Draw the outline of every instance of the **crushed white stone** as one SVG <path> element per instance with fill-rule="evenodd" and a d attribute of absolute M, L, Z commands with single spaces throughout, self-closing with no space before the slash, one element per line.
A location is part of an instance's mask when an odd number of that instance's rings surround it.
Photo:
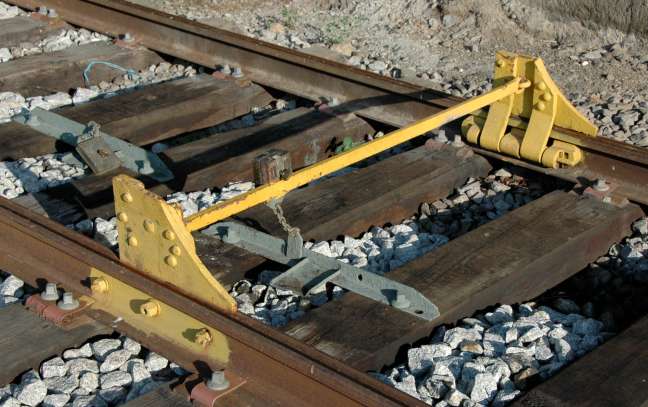
<path fill-rule="evenodd" d="M 577 314 L 565 314 L 547 307 L 529 303 L 520 305 L 516 310 L 508 305 L 502 305 L 492 312 L 461 320 L 455 328 L 439 327 L 433 335 L 432 343 L 409 349 L 407 356 L 408 362 L 404 365 L 397 366 L 384 374 L 374 373 L 377 378 L 431 405 L 444 402 L 451 406 L 472 402 L 478 405 L 503 406 L 518 396 L 529 380 L 537 377 L 546 378 L 577 357 L 581 356 L 603 341 L 602 322 Z M 480 344 L 483 351 L 471 352 L 460 345 L 467 341 Z"/>
<path fill-rule="evenodd" d="M 20 378 L 19 382 L 0 388 L 0 405 L 33 406 L 114 406 L 131 400 L 155 388 L 163 382 L 189 374 L 177 365 L 169 364 L 168 360 L 157 354 L 142 348 L 140 344 L 130 338 L 123 336 L 119 338 L 109 338 L 99 339 L 85 344 L 79 348 L 66 350 L 61 357 L 55 357 L 43 362 L 40 367 L 40 374 L 35 371 L 29 371 Z"/>
<path fill-rule="evenodd" d="M 180 78 L 194 76 L 197 71 L 193 66 L 187 66 L 163 62 L 156 65 L 152 65 L 146 69 L 140 71 L 133 76 L 126 74 L 117 77 L 110 82 L 102 81 L 97 85 L 93 85 L 88 88 L 80 87 L 75 89 L 70 93 L 59 92 L 49 95 L 35 96 L 26 98 L 16 92 L 0 92 L 0 123 L 11 121 L 11 117 L 19 113 L 24 109 L 30 110 L 38 107 L 49 110 L 68 105 L 82 103 L 98 97 L 107 97 L 114 96 L 117 92 Z"/>
<path fill-rule="evenodd" d="M 12 6 L 3 2 L 0 2 L 0 20 L 12 18 L 14 17 L 27 15 L 28 14 L 16 6 Z"/>

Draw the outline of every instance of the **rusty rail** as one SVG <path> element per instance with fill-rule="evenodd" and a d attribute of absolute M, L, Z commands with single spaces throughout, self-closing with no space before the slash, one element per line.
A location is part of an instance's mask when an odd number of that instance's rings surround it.
<path fill-rule="evenodd" d="M 376 406 L 419 405 L 419 401 L 366 375 L 275 330 L 249 318 L 223 314 L 150 279 L 121 263 L 112 252 L 94 241 L 0 197 L 0 269 L 9 270 L 34 286 L 42 286 L 47 281 L 59 283 L 77 294 L 90 295 L 87 280 L 93 268 L 119 279 L 155 298 L 163 298 L 165 302 L 226 336 L 231 353 L 227 366 L 216 366 L 202 354 L 195 354 L 139 330 L 137 326 L 130 326 L 117 320 L 118 316 L 95 312 L 89 313 L 92 318 L 136 339 L 154 351 L 170 356 L 187 369 L 200 372 L 218 368 L 223 368 L 246 380 L 242 390 L 261 392 L 259 401 L 271 396 L 273 402 L 289 405 L 367 405 Z"/>
<path fill-rule="evenodd" d="M 315 101 L 325 98 L 338 100 L 339 108 L 354 112 L 360 116 L 400 128 L 462 101 L 462 99 L 406 82 L 382 76 L 330 60 L 302 53 L 239 34 L 222 30 L 203 24 L 119 0 L 7 0 L 12 4 L 31 9 L 41 6 L 54 7 L 60 16 L 70 23 L 114 36 L 130 32 L 138 43 L 151 49 L 212 68 L 224 64 L 242 67 L 246 76 L 255 82 Z M 585 156 L 584 164 L 570 169 L 548 169 L 496 153 L 474 148 L 478 153 L 572 182 L 586 185 L 597 178 L 604 178 L 614 184 L 617 193 L 639 203 L 648 204 L 648 191 L 644 187 L 648 182 L 648 157 L 644 149 L 602 138 L 592 139 L 578 133 L 559 131 L 557 138 L 566 139 L 582 148 Z"/>

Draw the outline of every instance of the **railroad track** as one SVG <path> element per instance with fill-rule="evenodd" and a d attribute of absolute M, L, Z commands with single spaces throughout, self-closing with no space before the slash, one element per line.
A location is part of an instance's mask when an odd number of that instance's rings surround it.
<path fill-rule="evenodd" d="M 96 174 L 85 168 L 84 176 L 10 199 L 0 198 L 0 267 L 35 288 L 26 303 L 5 307 L 0 314 L 7 331 L 1 383 L 8 383 L 45 360 L 94 339 L 124 334 L 181 365 L 189 375 L 167 379 L 164 386 L 127 402 L 130 406 L 208 404 L 225 405 L 420 405 L 401 380 L 394 388 L 367 374 L 407 360 L 410 365 L 415 352 L 440 324 L 452 324 L 498 304 L 515 304 L 535 299 L 582 271 L 630 233 L 632 223 L 644 215 L 641 205 L 647 204 L 648 156 L 643 149 L 555 126 L 550 139 L 579 147 L 585 157 L 577 166 L 554 169 L 478 147 L 415 139 L 404 148 L 325 180 L 308 184 L 286 195 L 280 205 L 289 224 L 300 229 L 303 240 L 329 241 L 342 235 L 359 236 L 374 226 L 397 225 L 419 211 L 428 221 L 436 219 L 424 202 L 444 202 L 440 212 L 462 213 L 462 202 L 446 200 L 456 190 L 480 192 L 477 179 L 495 180 L 492 169 L 504 165 L 526 174 L 530 182 L 543 183 L 542 191 L 507 203 L 507 210 L 491 212 L 493 220 L 443 231 L 453 239 L 438 245 L 429 237 L 428 249 L 413 257 L 392 258 L 386 277 L 423 295 L 435 304 L 439 313 L 429 320 L 352 291 L 304 311 L 290 322 L 223 311 L 222 301 L 242 307 L 252 290 L 240 283 L 278 265 L 216 237 L 196 232 L 178 241 L 194 243 L 200 260 L 220 287 L 231 289 L 238 299 L 210 298 L 210 283 L 161 281 L 144 272 L 142 263 L 124 261 L 114 250 L 66 226 L 116 216 L 112 185 L 131 188 L 118 173 L 139 178 L 150 192 L 181 203 L 186 216 L 252 187 L 255 159 L 270 150 L 283 152 L 295 170 L 309 167 L 377 135 L 460 105 L 459 98 L 139 7 L 122 1 L 77 0 L 9 1 L 29 11 L 41 6 L 56 10 L 57 16 L 18 17 L 24 22 L 0 32 L 0 39 L 10 45 L 36 40 L 74 25 L 118 39 L 113 42 L 94 42 L 20 58 L 0 64 L 0 92 L 16 92 L 26 97 L 52 94 L 86 86 L 82 73 L 93 60 L 109 61 L 114 67 L 98 66 L 88 75 L 92 83 L 109 90 L 115 66 L 132 68 L 147 85 L 120 91 L 113 95 L 53 110 L 60 117 L 84 124 L 94 120 L 105 134 L 157 153 L 174 177 L 170 180 L 123 167 Z M 630 327 L 514 401 L 519 405 L 642 405 L 648 399 L 642 338 L 648 328 L 641 314 L 626 323 Z M 33 109 L 23 122 L 0 123 L 0 160 L 13 161 L 72 150 L 71 146 L 44 134 L 38 123 L 52 123 L 46 113 Z M 275 236 L 286 236 L 286 226 L 268 206 L 253 206 L 233 218 Z M 80 308 L 65 312 L 38 298 L 49 281 L 81 301 Z M 184 62 L 172 73 L 144 78 L 152 63 L 166 73 L 174 57 Z M 194 204 L 181 193 L 222 188 L 220 196 L 201 194 L 205 200 Z M 117 231 L 97 221 L 93 229 L 108 228 L 103 239 L 114 247 Z M 113 305 L 136 297 L 141 303 L 121 309 Z M 469 405 L 457 395 L 450 403 Z M 283 99 L 299 100 L 288 109 Z M 137 188 L 126 192 L 150 197 Z M 242 71 L 215 70 L 226 65 Z M 508 312 L 503 307 L 486 319 Z M 223 371 L 230 385 L 218 381 Z M 607 369 L 619 372 L 609 376 L 600 374 Z M 188 64 L 204 67 L 197 74 Z M 173 261 L 185 261 L 172 250 Z M 496 181 L 510 182 L 510 174 Z M 630 360 L 627 349 L 637 349 Z"/>

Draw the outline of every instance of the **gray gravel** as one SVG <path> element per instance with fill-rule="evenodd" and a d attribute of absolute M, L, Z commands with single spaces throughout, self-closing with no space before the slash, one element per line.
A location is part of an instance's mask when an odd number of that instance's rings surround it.
<path fill-rule="evenodd" d="M 394 367 L 383 374 L 375 373 L 375 377 L 431 405 L 451 406 L 478 405 L 502 406 L 513 400 L 533 380 L 546 379 L 570 362 L 592 350 L 603 341 L 603 322 L 575 313 L 565 314 L 548 307 L 527 303 L 515 307 L 503 305 L 490 312 L 461 320 L 454 328 L 439 327 L 433 334 L 430 343 L 410 349 L 407 354 L 407 363 Z"/>
<path fill-rule="evenodd" d="M 89 43 L 102 41 L 107 42 L 111 38 L 98 33 L 94 33 L 84 29 L 70 29 L 55 35 L 49 36 L 42 40 L 35 43 L 25 42 L 16 47 L 6 48 L 0 47 L 0 63 L 8 61 L 26 56 L 58 51 L 71 47 Z"/>
<path fill-rule="evenodd" d="M 15 6 L 12 6 L 3 2 L 0 2 L 0 20 L 5 19 L 13 18 L 14 17 L 27 15 L 28 14 L 21 9 Z"/>

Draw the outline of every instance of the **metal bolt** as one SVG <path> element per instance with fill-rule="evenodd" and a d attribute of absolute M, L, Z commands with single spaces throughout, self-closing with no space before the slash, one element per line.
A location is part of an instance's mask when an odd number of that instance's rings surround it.
<path fill-rule="evenodd" d="M 127 32 L 122 35 L 122 40 L 126 42 L 130 42 L 134 39 L 131 33 L 129 32 Z"/>
<path fill-rule="evenodd" d="M 99 294 L 108 292 L 109 288 L 109 286 L 107 280 L 101 277 L 96 278 L 92 279 L 91 284 L 91 289 L 93 293 L 99 293 Z"/>
<path fill-rule="evenodd" d="M 390 304 L 394 307 L 400 309 L 404 309 L 409 307 L 411 303 L 410 302 L 404 294 L 397 294 L 397 298 Z"/>
<path fill-rule="evenodd" d="M 235 67 L 232 72 L 231 76 L 235 78 L 240 78 L 244 76 L 244 75 L 240 67 Z"/>
<path fill-rule="evenodd" d="M 552 97 L 551 93 L 545 92 L 547 93 L 542 94 L 541 98 L 543 101 L 547 101 L 547 102 L 551 100 L 552 98 Z"/>
<path fill-rule="evenodd" d="M 604 178 L 599 178 L 594 182 L 593 187 L 596 191 L 603 192 L 607 191 L 611 188 L 610 187 Z"/>
<path fill-rule="evenodd" d="M 121 195 L 121 198 L 124 202 L 129 203 L 133 201 L 133 198 L 131 194 L 129 193 L 125 193 Z"/>
<path fill-rule="evenodd" d="M 79 302 L 78 300 L 74 298 L 73 294 L 70 292 L 65 292 L 61 301 L 58 302 L 57 305 L 60 309 L 68 311 L 73 310 L 79 307 Z"/>
<path fill-rule="evenodd" d="M 149 300 L 141 305 L 140 308 L 140 313 L 148 317 L 154 317 L 160 314 L 160 308 L 158 303 L 152 300 Z"/>
<path fill-rule="evenodd" d="M 544 91 L 546 89 L 546 85 L 543 81 L 536 83 L 536 88 L 539 90 Z"/>
<path fill-rule="evenodd" d="M 230 384 L 225 375 L 224 371 L 215 371 L 211 373 L 211 377 L 206 383 L 207 387 L 212 390 L 217 391 L 222 391 L 228 388 Z"/>
<path fill-rule="evenodd" d="M 41 293 L 41 297 L 43 300 L 50 301 L 57 301 L 59 298 L 59 296 L 56 283 L 47 283 L 45 288 L 45 292 Z"/>
<path fill-rule="evenodd" d="M 45 7 L 39 7 L 38 9 L 38 13 L 42 15 L 45 15 L 45 17 L 48 13 L 48 9 Z"/>
<path fill-rule="evenodd" d="M 167 240 L 174 240 L 176 236 L 174 232 L 170 230 L 165 230 L 163 233 L 163 237 Z"/>
<path fill-rule="evenodd" d="M 122 212 L 120 212 L 117 217 L 118 217 L 118 220 L 125 223 L 128 222 L 128 215 L 126 213 Z"/>
<path fill-rule="evenodd" d="M 58 14 L 55 9 L 49 9 L 47 13 L 47 16 L 51 18 L 57 18 L 58 16 Z"/>
<path fill-rule="evenodd" d="M 399 68 L 393 68 L 391 71 L 391 77 L 397 79 L 403 78 L 402 77 L 402 70 Z"/>
<path fill-rule="evenodd" d="M 232 71 L 229 65 L 225 64 L 226 65 L 223 65 L 220 71 L 224 74 L 226 75 L 230 75 L 232 72 Z"/>
<path fill-rule="evenodd" d="M 536 109 L 540 111 L 544 111 L 546 107 L 545 103 L 541 101 L 538 101 L 535 106 Z"/>
<path fill-rule="evenodd" d="M 137 247 L 139 242 L 138 243 L 138 239 L 134 236 L 129 236 L 127 239 L 127 241 L 128 245 L 133 247 Z"/>
<path fill-rule="evenodd" d="M 175 256 L 171 255 L 165 257 L 165 262 L 168 266 L 173 267 L 177 266 L 177 259 Z"/>
<path fill-rule="evenodd" d="M 183 253 L 182 252 L 179 246 L 175 245 L 174 245 L 169 248 L 169 252 L 175 256 L 179 256 Z"/>
<path fill-rule="evenodd" d="M 154 232 L 155 230 L 155 224 L 153 221 L 146 219 L 143 224 L 145 230 L 149 232 Z"/>
<path fill-rule="evenodd" d="M 506 64 L 506 62 L 504 60 L 500 59 L 499 58 L 496 62 L 496 66 L 500 68 L 503 68 Z"/>
<path fill-rule="evenodd" d="M 459 135 L 455 135 L 452 144 L 452 146 L 457 148 L 465 146 L 463 141 Z"/>
<path fill-rule="evenodd" d="M 211 343 L 213 339 L 211 334 L 208 329 L 205 328 L 201 328 L 195 335 L 194 342 L 198 344 L 203 347 L 207 346 Z"/>

